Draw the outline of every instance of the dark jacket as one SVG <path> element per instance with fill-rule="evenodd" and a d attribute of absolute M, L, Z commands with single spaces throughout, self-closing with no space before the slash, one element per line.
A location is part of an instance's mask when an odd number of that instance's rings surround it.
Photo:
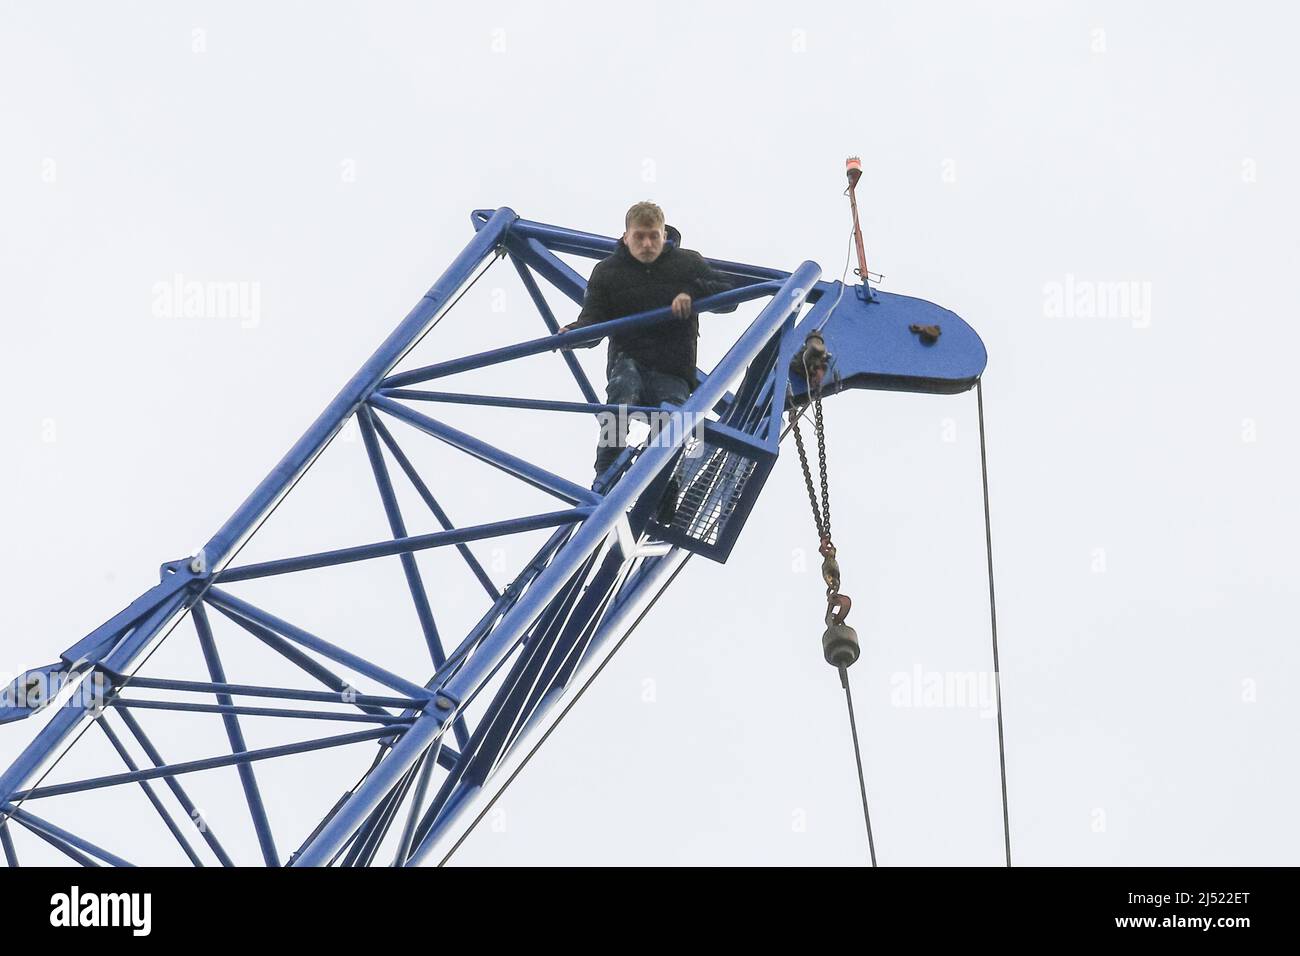
<path fill-rule="evenodd" d="M 695 300 L 733 288 L 731 279 L 712 269 L 698 252 L 680 247 L 681 235 L 675 228 L 668 225 L 665 246 L 654 262 L 645 265 L 634 257 L 620 237 L 616 251 L 595 265 L 587 286 L 583 307 L 573 327 L 580 327 L 669 306 L 678 294 L 685 292 Z M 672 318 L 660 325 L 610 337 L 607 371 L 619 353 L 628 355 L 651 369 L 683 378 L 694 388 L 697 383 L 697 343 L 699 331 L 698 313 L 693 309 L 687 320 Z M 717 311 L 732 312 L 737 307 L 733 305 Z"/>

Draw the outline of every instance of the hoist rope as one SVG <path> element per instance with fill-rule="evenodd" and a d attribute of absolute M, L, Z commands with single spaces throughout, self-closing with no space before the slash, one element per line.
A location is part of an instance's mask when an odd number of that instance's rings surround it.
<path fill-rule="evenodd" d="M 797 449 L 816 528 L 823 541 L 830 540 L 829 500 L 820 388 L 813 387 L 804 356 L 805 381 L 809 382 L 813 401 L 805 404 L 790 420 L 789 428 L 794 430 Z M 1005 747 L 1005 735 L 1001 700 L 1000 663 L 997 640 L 996 602 L 992 553 L 990 500 L 988 486 L 987 445 L 981 378 L 976 383 L 982 485 L 986 538 L 986 554 L 990 609 L 990 621 L 997 719 L 1000 783 L 1006 867 L 1012 866 Z M 846 668 L 840 667 L 840 673 L 846 696 L 872 864 L 877 866 L 860 747 Z M 822 502 L 819 508 L 806 451 L 798 425 L 811 404 L 814 410 L 815 431 L 818 439 L 819 467 L 821 482 Z M 787 391 L 793 400 L 793 391 L 787 383 Z"/>
<path fill-rule="evenodd" d="M 1011 852 L 1004 735 L 1000 683 L 1000 670 L 997 637 L 996 609 L 992 552 L 990 505 L 989 495 L 984 411 L 982 395 L 982 377 L 976 383 L 980 444 L 981 467 L 986 533 L 986 550 L 990 607 L 990 619 L 995 688 L 1003 818 L 1006 866 L 1011 867 Z"/>
<path fill-rule="evenodd" d="M 869 852 L 872 867 L 877 867 L 877 863 L 862 761 L 848 676 L 846 667 L 841 666 L 838 669 L 842 685 L 845 692 L 858 775 L 866 825 Z"/>
<path fill-rule="evenodd" d="M 795 414 L 791 413 L 789 429 L 794 431 L 796 446 L 814 520 L 821 542 L 821 553 L 826 556 L 826 562 L 834 567 L 834 580 L 828 582 L 828 598 L 827 627 L 842 623 L 843 615 L 833 618 L 832 612 L 839 593 L 839 570 L 835 558 L 836 551 L 831 539 L 830 508 L 821 388 L 809 371 L 806 346 L 801 355 L 805 380 L 808 384 L 814 411 L 814 429 L 817 440 L 819 473 L 821 488 L 821 507 L 819 507 L 805 448 L 798 424 L 808 407 L 808 402 Z M 867 833 L 869 855 L 873 868 L 878 865 L 875 850 L 861 750 L 846 665 L 840 663 L 837 668 L 846 697 L 851 735 Z"/>

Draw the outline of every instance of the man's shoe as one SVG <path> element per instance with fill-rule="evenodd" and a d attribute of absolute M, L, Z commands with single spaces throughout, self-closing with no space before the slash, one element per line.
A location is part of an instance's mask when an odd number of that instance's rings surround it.
<path fill-rule="evenodd" d="M 677 509 L 677 499 L 680 489 L 676 477 L 670 477 L 665 487 L 664 495 L 660 502 L 656 517 L 657 522 L 666 527 L 672 525 Z"/>

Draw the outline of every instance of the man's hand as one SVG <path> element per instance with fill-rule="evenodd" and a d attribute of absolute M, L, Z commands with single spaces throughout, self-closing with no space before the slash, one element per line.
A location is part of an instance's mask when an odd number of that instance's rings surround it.
<path fill-rule="evenodd" d="M 570 324 L 560 327 L 555 334 L 562 334 L 574 330 L 575 326 L 574 322 Z M 565 346 L 560 348 L 565 351 L 571 351 L 572 346 Z"/>
<path fill-rule="evenodd" d="M 592 348 L 599 344 L 599 340 L 582 344 L 561 346 L 560 350 L 569 351 L 575 348 L 586 349 Z M 556 334 L 561 334 L 574 331 L 586 326 L 580 326 L 576 321 L 559 328 Z"/>
<path fill-rule="evenodd" d="M 690 295 L 684 292 L 678 294 L 672 302 L 671 307 L 673 315 L 679 319 L 687 319 L 690 317 L 692 308 L 692 300 Z"/>

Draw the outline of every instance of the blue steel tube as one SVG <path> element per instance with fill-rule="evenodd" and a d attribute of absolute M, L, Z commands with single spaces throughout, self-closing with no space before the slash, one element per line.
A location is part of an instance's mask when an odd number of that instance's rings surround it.
<path fill-rule="evenodd" d="M 740 374 L 792 312 L 797 310 L 820 277 L 820 267 L 807 260 L 793 273 L 705 381 L 671 418 L 658 443 L 650 446 L 607 495 L 525 593 L 443 688 L 453 700 L 465 700 L 492 673 L 495 666 L 511 651 L 531 622 L 540 614 L 581 563 L 596 549 L 688 437 L 687 417 L 702 416 L 723 396 L 728 382 Z M 440 717 L 431 703 L 388 755 L 293 861 L 296 866 L 326 866 L 337 850 L 445 727 L 448 713 Z"/>
<path fill-rule="evenodd" d="M 509 207 L 500 207 L 426 294 L 338 394 L 306 432 L 204 547 L 203 552 L 209 568 L 218 569 L 232 555 L 237 546 L 320 452 L 335 433 L 428 328 L 440 311 L 486 257 L 492 254 L 518 216 Z"/>
<path fill-rule="evenodd" d="M 500 449 L 469 434 L 376 394 L 370 400 L 370 405 L 404 421 L 420 430 L 512 475 L 537 488 L 578 506 L 591 505 L 600 500 L 600 495 Z"/>
<path fill-rule="evenodd" d="M 595 343 L 608 336 L 642 330 L 650 327 L 675 321 L 670 306 L 664 306 L 553 335 L 549 335 L 403 372 L 386 379 L 383 383 L 384 389 L 392 389 L 448 376 L 454 373 L 486 367 L 537 354 Z M 743 303 L 777 292 L 782 285 L 775 281 L 764 281 L 698 299 L 693 306 L 703 312 Z"/>
<path fill-rule="evenodd" d="M 583 506 L 565 510 L 512 519 L 364 545 L 228 568 L 213 577 L 217 583 L 229 583 L 272 575 L 336 565 L 349 562 L 501 536 L 576 522 L 590 512 L 592 506 Z"/>
<path fill-rule="evenodd" d="M 256 830 L 264 860 L 269 867 L 279 867 L 279 860 L 270 823 L 256 778 L 254 768 L 248 763 L 239 764 L 238 771 L 245 794 L 247 804 Z M 205 610 L 201 603 L 193 608 L 194 622 L 212 681 L 225 683 L 226 677 Z M 244 753 L 248 750 L 238 718 L 234 713 L 225 713 L 222 718 L 232 753 Z M 216 697 L 219 705 L 233 705 L 233 698 L 229 695 L 218 693 Z"/>
<path fill-rule="evenodd" d="M 607 256 L 614 252 L 618 243 L 617 239 L 520 218 L 511 234 L 522 239 L 536 239 L 552 251 L 569 253 L 597 259 Z M 716 270 L 759 280 L 771 280 L 784 281 L 790 274 L 774 269 L 710 258 L 706 260 Z"/>

